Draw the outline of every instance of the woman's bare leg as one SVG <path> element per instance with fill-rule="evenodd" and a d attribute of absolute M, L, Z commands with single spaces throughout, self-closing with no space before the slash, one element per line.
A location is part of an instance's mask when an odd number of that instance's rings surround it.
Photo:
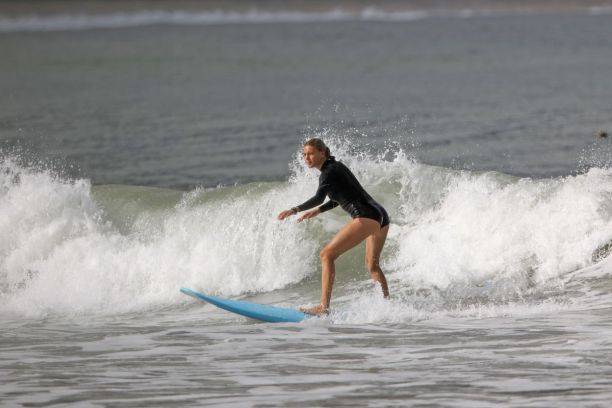
<path fill-rule="evenodd" d="M 334 261 L 342 254 L 355 246 L 374 233 L 380 228 L 380 224 L 372 219 L 364 218 L 355 218 L 340 230 L 328 244 L 323 249 L 320 253 L 320 257 L 322 265 L 322 288 L 321 301 L 320 305 L 303 311 L 312 314 L 318 314 L 325 313 L 329 308 L 335 273 Z"/>
<path fill-rule="evenodd" d="M 382 251 L 386 238 L 389 229 L 389 225 L 387 225 L 365 239 L 366 240 L 366 253 L 365 260 L 366 266 L 370 272 L 373 280 L 379 282 L 380 284 L 385 298 L 389 298 L 389 291 L 386 279 L 379 265 L 380 255 Z"/>

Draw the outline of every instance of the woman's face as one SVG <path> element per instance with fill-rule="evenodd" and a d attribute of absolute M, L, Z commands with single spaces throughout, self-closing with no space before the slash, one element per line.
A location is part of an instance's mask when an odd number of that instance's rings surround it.
<path fill-rule="evenodd" d="M 326 157 L 324 152 L 317 149 L 316 147 L 307 145 L 303 147 L 303 157 L 306 164 L 309 168 L 315 167 L 320 168 L 324 161 L 325 161 Z"/>

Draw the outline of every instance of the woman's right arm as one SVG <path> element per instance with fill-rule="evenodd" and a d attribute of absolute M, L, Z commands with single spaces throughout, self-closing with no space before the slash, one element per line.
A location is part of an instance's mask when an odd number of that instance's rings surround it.
<path fill-rule="evenodd" d="M 313 197 L 301 204 L 297 206 L 292 208 L 296 213 L 303 211 L 308 210 L 320 204 L 324 201 L 326 195 L 326 191 L 319 186 L 316 193 Z"/>
<path fill-rule="evenodd" d="M 298 220 L 299 223 L 305 219 L 307 219 L 312 218 L 322 213 L 338 206 L 338 203 L 334 201 L 329 200 L 329 201 L 315 209 L 307 212 L 302 215 Z"/>
<path fill-rule="evenodd" d="M 280 220 L 282 220 L 287 217 L 298 213 L 298 212 L 307 210 L 312 208 L 322 203 L 325 197 L 325 193 L 321 194 L 320 187 L 314 196 L 305 202 L 299 205 L 288 210 L 284 211 L 279 214 L 277 218 Z"/>
<path fill-rule="evenodd" d="M 301 204 L 288 210 L 282 212 L 278 215 L 278 219 L 281 220 L 289 216 L 297 213 L 303 211 L 310 209 L 320 204 L 324 201 L 327 191 L 329 184 L 326 177 L 325 179 L 320 179 L 319 184 L 317 191 L 313 197 Z"/>

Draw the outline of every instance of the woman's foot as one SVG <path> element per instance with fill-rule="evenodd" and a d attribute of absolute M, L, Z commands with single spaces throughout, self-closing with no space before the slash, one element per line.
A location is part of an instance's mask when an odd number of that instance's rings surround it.
<path fill-rule="evenodd" d="M 304 313 L 316 316 L 319 316 L 328 315 L 330 310 L 322 305 L 316 305 L 318 306 L 311 307 L 309 308 L 305 307 L 301 307 L 298 309 Z"/>

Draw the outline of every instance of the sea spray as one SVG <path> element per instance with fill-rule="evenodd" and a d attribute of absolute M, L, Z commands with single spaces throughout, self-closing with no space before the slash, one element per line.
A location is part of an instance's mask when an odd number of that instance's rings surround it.
<path fill-rule="evenodd" d="M 298 224 L 295 216 L 281 222 L 276 219 L 277 213 L 310 198 L 317 188 L 317 171 L 305 168 L 297 151 L 288 182 L 258 183 L 185 192 L 129 186 L 91 186 L 88 180 L 69 180 L 4 160 L 0 179 L 1 242 L 0 263 L 1 312 L 36 316 L 54 314 L 118 313 L 185 303 L 177 288 L 184 286 L 224 296 L 249 295 L 287 288 L 312 277 L 312 282 L 300 289 L 304 304 L 318 299 L 319 251 L 350 218 L 339 208 Z M 594 168 L 577 176 L 543 180 L 521 179 L 494 172 L 481 173 L 455 170 L 418 163 L 400 148 L 392 155 L 363 152 L 345 140 L 329 138 L 332 153 L 351 168 L 363 185 L 391 214 L 391 227 L 381 260 L 394 297 L 389 314 L 401 316 L 396 307 L 412 308 L 409 319 L 455 310 L 543 300 L 553 283 L 568 273 L 591 264 L 593 252 L 612 238 L 611 210 L 612 170 Z M 363 262 L 363 244 L 339 258 L 334 302 L 339 314 L 363 307 L 362 285 L 372 285 Z M 381 295 L 377 288 L 370 292 L 377 298 Z"/>
<path fill-rule="evenodd" d="M 33 315 L 43 315 L 47 313 L 74 314 L 97 312 L 121 312 L 179 302 L 178 287 L 187 286 L 226 296 L 278 289 L 300 280 L 313 271 L 316 249 L 314 243 L 304 238 L 305 229 L 294 223 L 276 221 L 276 212 L 289 206 L 287 184 L 261 190 L 255 184 L 238 195 L 230 193 L 225 199 L 207 201 L 208 190 L 195 192 L 197 205 L 190 205 L 190 200 L 183 200 L 162 211 L 144 211 L 129 227 L 113 225 L 103 213 L 105 209 L 93 200 L 90 184 L 84 180 L 69 181 L 56 178 L 48 173 L 21 168 L 5 163 L 2 175 L 2 194 L 0 198 L 3 240 L 0 264 L 2 280 L 2 311 Z"/>
<path fill-rule="evenodd" d="M 418 286 L 433 286 L 444 288 L 462 282 L 479 282 L 489 279 L 512 279 L 520 287 L 536 284 L 588 265 L 591 261 L 593 251 L 612 237 L 612 214 L 609 202 L 612 197 L 612 170 L 592 169 L 586 174 L 550 180 L 517 179 L 513 181 L 494 173 L 457 172 L 437 188 L 444 194 L 429 204 L 430 208 L 420 214 L 420 219 L 408 225 L 398 226 L 399 250 L 392 267 L 399 272 L 395 277 Z"/>
<path fill-rule="evenodd" d="M 388 275 L 394 297 L 392 303 L 379 305 L 380 289 L 373 289 L 365 304 L 354 304 L 362 287 L 349 281 L 341 294 L 353 291 L 354 295 L 339 296 L 333 300 L 340 310 L 358 310 L 374 319 L 384 310 L 404 307 L 409 316 L 397 310 L 389 311 L 388 316 L 403 316 L 410 319 L 463 310 L 493 315 L 499 310 L 509 310 L 510 305 L 531 304 L 543 311 L 565 306 L 570 300 L 556 289 L 563 287 L 564 275 L 593 263 L 593 254 L 612 239 L 612 171 L 605 168 L 593 168 L 583 174 L 544 180 L 516 177 L 496 172 L 475 172 L 455 170 L 418 163 L 401 149 L 396 151 L 390 160 L 383 160 L 383 154 L 367 154 L 362 151 L 354 151 L 355 146 L 348 140 L 322 132 L 335 156 L 346 163 L 367 188 L 391 213 L 392 224 L 382 256 L 383 269 Z M 295 158 L 292 181 L 299 183 L 311 182 L 313 173 Z M 354 270 L 352 276 L 368 286 L 368 275 L 359 256 L 352 263 L 343 265 Z M 357 249 L 343 256 L 349 258 L 364 252 Z M 326 213 L 328 219 L 336 215 Z M 362 321 L 347 317 L 348 321 Z M 364 316 L 365 321 L 374 321 Z"/>

